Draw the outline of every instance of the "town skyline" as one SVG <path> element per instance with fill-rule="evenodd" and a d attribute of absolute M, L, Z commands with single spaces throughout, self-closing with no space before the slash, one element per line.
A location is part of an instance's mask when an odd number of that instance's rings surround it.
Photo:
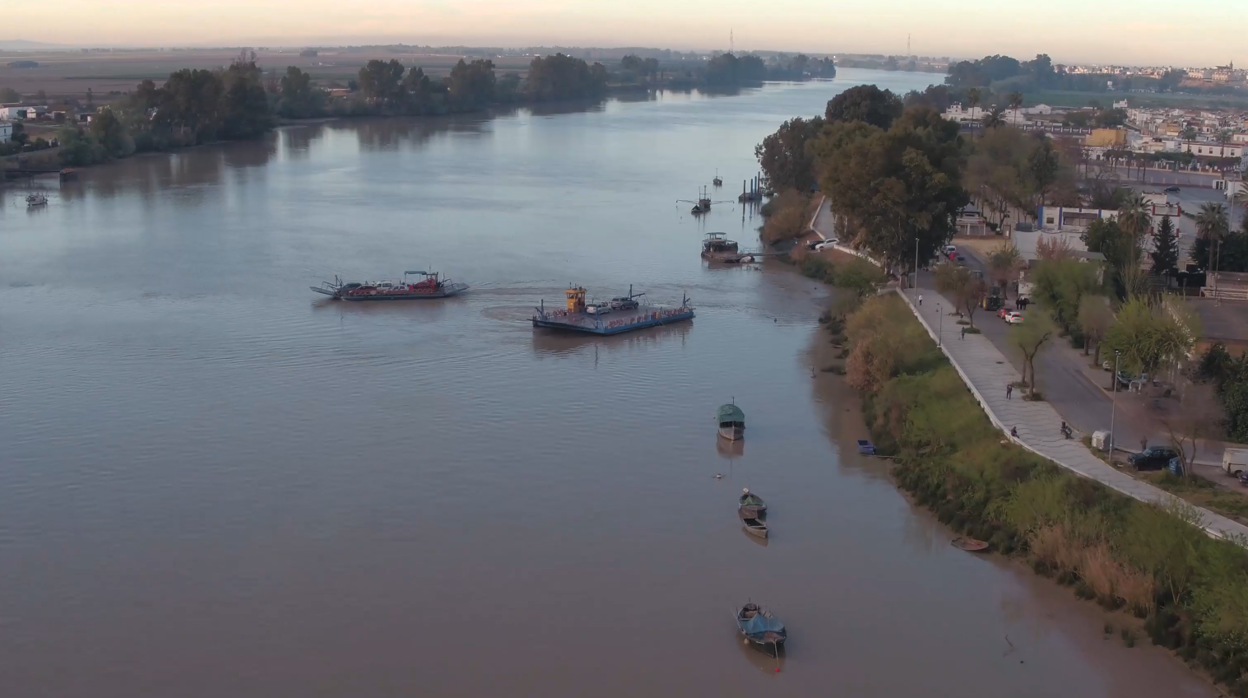
<path fill-rule="evenodd" d="M 1221 4 L 1208 0 L 1191 0 L 1183 5 L 1185 17 L 1210 19 L 1196 36 L 1175 35 L 1165 16 L 1174 6 L 1157 0 L 1109 0 L 1090 6 L 1070 0 L 1056 0 L 1039 16 L 1014 3 L 986 3 L 981 0 L 955 0 L 938 8 L 913 0 L 891 0 L 865 8 L 836 0 L 828 4 L 825 15 L 810 16 L 810 5 L 792 0 L 773 0 L 761 15 L 755 5 L 738 0 L 693 0 L 677 9 L 656 0 L 637 0 L 627 3 L 591 3 L 572 0 L 464 0 L 458 2 L 378 0 L 363 11 L 323 0 L 213 0 L 202 4 L 192 18 L 175 6 L 147 0 L 125 0 L 104 6 L 91 0 L 65 0 L 56 23 L 48 23 L 38 8 L 20 5 L 6 10 L 12 26 L 22 28 L 0 38 L 0 47 L 28 42 L 65 48 L 106 47 L 333 46 L 391 44 L 498 47 L 558 46 L 611 48 L 637 46 L 703 51 L 778 51 L 835 54 L 915 55 L 964 59 L 999 53 L 1024 58 L 1046 52 L 1056 63 L 1209 66 L 1248 62 L 1225 47 L 1240 45 L 1233 22 L 1213 21 L 1225 14 Z"/>

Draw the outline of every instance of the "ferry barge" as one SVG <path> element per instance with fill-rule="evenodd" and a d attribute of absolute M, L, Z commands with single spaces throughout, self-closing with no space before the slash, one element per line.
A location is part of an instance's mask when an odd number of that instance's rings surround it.
<path fill-rule="evenodd" d="M 706 235 L 703 242 L 701 257 L 706 260 L 713 262 L 719 262 L 731 264 L 748 264 L 756 261 L 753 254 L 740 252 L 737 242 L 727 239 L 726 234 L 721 232 L 714 232 Z"/>
<path fill-rule="evenodd" d="M 332 282 L 323 282 L 320 287 L 311 287 L 312 291 L 329 296 L 335 300 L 354 301 L 384 301 L 429 299 L 444 298 L 456 295 L 468 289 L 468 285 L 440 278 L 438 272 L 406 271 L 401 282 L 380 281 L 376 282 L 344 282 L 337 278 Z M 423 276 L 423 280 L 415 281 L 408 278 L 412 276 Z"/>
<path fill-rule="evenodd" d="M 605 302 L 586 304 L 586 289 L 578 286 L 565 289 L 566 308 L 557 310 L 546 310 L 543 301 L 532 318 L 533 327 L 601 335 L 612 335 L 691 320 L 696 316 L 687 296 L 683 298 L 680 307 L 666 308 L 642 304 L 637 300 L 642 294 L 633 294 L 631 286 L 628 296 L 617 297 Z"/>

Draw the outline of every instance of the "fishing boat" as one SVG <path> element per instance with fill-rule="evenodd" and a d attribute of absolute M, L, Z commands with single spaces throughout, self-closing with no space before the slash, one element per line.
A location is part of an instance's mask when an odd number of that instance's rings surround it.
<path fill-rule="evenodd" d="M 754 536 L 765 539 L 768 538 L 768 529 L 767 524 L 754 513 L 745 507 L 741 507 L 738 511 L 738 515 L 744 525 L 746 532 Z"/>
<path fill-rule="evenodd" d="M 32 208 L 46 206 L 48 202 L 47 197 L 41 193 L 33 193 L 26 196 L 26 201 L 28 208 Z"/>
<path fill-rule="evenodd" d="M 743 439 L 745 426 L 743 411 L 735 405 L 735 400 L 733 403 L 721 405 L 717 410 L 718 432 L 720 437 L 733 441 Z"/>
<path fill-rule="evenodd" d="M 707 234 L 704 238 L 702 246 L 701 257 L 707 261 L 734 264 L 755 262 L 754 254 L 739 252 L 738 243 L 727 238 L 725 233 L 719 232 L 713 232 Z"/>
<path fill-rule="evenodd" d="M 959 537 L 950 542 L 952 546 L 964 551 L 971 552 L 980 552 L 985 550 L 989 547 L 989 543 L 969 537 Z"/>
<path fill-rule="evenodd" d="M 401 281 L 353 282 L 344 282 L 336 276 L 334 282 L 323 282 L 320 287 L 311 287 L 312 291 L 329 296 L 335 300 L 354 301 L 379 301 L 412 300 L 443 298 L 456 295 L 468 289 L 468 285 L 441 278 L 438 272 L 406 271 Z M 424 277 L 419 282 L 409 278 L 415 276 Z"/>
<path fill-rule="evenodd" d="M 746 641 L 763 650 L 768 650 L 778 656 L 780 648 L 784 645 L 787 638 L 787 632 L 783 623 L 770 612 L 754 603 L 750 602 L 741 607 L 735 614 L 735 619 L 740 632 Z"/>
<path fill-rule="evenodd" d="M 718 174 L 717 169 L 715 176 L 713 180 L 713 185 L 716 187 L 720 187 L 724 184 L 722 178 Z"/>
<path fill-rule="evenodd" d="M 763 499 L 746 488 L 745 488 L 739 499 L 740 510 L 754 515 L 755 518 L 762 518 L 766 515 L 767 507 Z"/>

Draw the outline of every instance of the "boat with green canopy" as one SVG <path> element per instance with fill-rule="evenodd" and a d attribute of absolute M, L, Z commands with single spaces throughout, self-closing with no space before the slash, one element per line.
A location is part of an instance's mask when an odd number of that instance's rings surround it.
<path fill-rule="evenodd" d="M 736 406 L 735 403 L 726 404 L 719 407 L 717 414 L 719 436 L 734 442 L 743 439 L 745 426 L 743 410 Z"/>

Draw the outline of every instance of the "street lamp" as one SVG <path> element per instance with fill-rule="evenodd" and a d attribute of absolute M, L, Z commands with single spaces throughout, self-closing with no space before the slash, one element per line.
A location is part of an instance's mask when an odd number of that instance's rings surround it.
<path fill-rule="evenodd" d="M 1118 370 L 1120 355 L 1120 351 L 1115 349 L 1115 358 L 1114 371 L 1112 376 L 1113 384 L 1113 390 L 1111 393 L 1111 425 L 1109 443 L 1109 453 L 1111 464 L 1113 460 L 1116 408 L 1116 400 L 1113 393 L 1117 393 L 1118 375 Z"/>
<path fill-rule="evenodd" d="M 943 312 L 941 308 L 941 304 L 938 302 L 937 306 L 938 314 L 938 348 L 943 347 Z"/>

